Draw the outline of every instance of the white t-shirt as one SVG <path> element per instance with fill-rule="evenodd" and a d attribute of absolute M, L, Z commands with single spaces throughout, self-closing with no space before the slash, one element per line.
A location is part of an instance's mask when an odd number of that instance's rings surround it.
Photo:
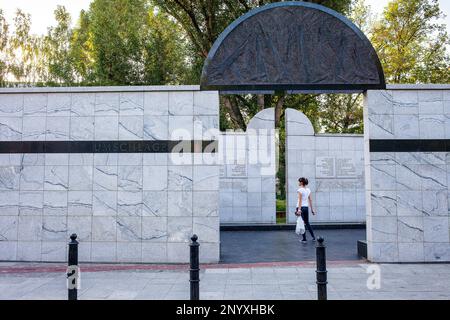
<path fill-rule="evenodd" d="M 309 203 L 308 199 L 311 192 L 309 188 L 306 188 L 302 187 L 297 190 L 298 193 L 301 193 L 302 197 L 302 201 L 301 205 L 299 205 L 299 201 L 297 199 L 297 207 L 309 207 Z"/>

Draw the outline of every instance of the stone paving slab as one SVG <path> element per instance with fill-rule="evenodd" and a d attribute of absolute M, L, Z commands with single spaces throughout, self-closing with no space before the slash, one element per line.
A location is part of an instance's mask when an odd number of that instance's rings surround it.
<path fill-rule="evenodd" d="M 446 300 L 450 299 L 450 264 L 387 264 L 373 265 L 366 263 L 354 263 L 353 265 L 331 266 L 328 270 L 328 299 L 382 299 L 424 299 L 428 300 L 441 299 Z M 317 298 L 317 290 L 315 282 L 315 268 L 308 265 L 288 266 L 275 266 L 231 268 L 224 264 L 221 268 L 202 269 L 200 275 L 200 294 L 202 299 L 222 300 L 227 299 L 276 300 L 309 300 Z M 81 271 L 81 288 L 78 295 L 80 300 L 101 299 L 139 300 L 158 299 L 189 299 L 189 276 L 187 270 L 150 270 L 134 269 L 113 271 L 111 265 L 107 271 Z M 29 264 L 19 263 L 13 265 L 0 263 L 0 270 L 7 266 L 9 272 L 0 272 L 0 299 L 59 300 L 67 298 L 66 280 L 64 272 L 23 272 L 24 268 L 28 270 L 37 270 L 38 265 L 31 269 Z M 380 267 L 380 288 L 371 290 L 367 286 L 368 277 L 367 268 Z M 42 265 L 43 270 L 47 270 L 48 265 Z"/>
<path fill-rule="evenodd" d="M 300 243 L 300 237 L 292 230 L 277 230 L 275 231 L 222 231 L 220 235 L 221 239 L 221 262 L 226 263 L 242 263 L 267 262 L 292 261 L 315 261 L 316 257 L 316 243 L 310 240 L 307 244 Z M 358 260 L 357 249 L 357 240 L 366 240 L 366 233 L 365 229 L 340 229 L 336 230 L 315 230 L 316 237 L 322 236 L 325 240 L 327 248 L 327 258 L 334 261 L 343 260 Z M 308 239 L 312 239 L 308 233 Z"/>

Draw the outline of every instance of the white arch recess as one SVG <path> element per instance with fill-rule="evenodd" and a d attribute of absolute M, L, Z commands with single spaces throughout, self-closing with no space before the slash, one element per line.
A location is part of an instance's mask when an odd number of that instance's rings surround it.
<path fill-rule="evenodd" d="M 295 223 L 296 217 L 294 213 L 297 201 L 298 178 L 304 176 L 308 178 L 310 188 L 313 192 L 313 204 L 318 214 L 310 218 L 312 222 L 329 223 L 357 223 L 365 221 L 364 175 L 364 153 L 363 149 L 364 143 L 363 135 L 343 134 L 315 134 L 314 127 L 306 115 L 297 110 L 288 108 L 285 112 L 286 144 L 286 191 L 287 199 L 286 214 L 288 223 Z"/>
<path fill-rule="evenodd" d="M 264 149 L 260 150 L 263 145 L 269 150 L 275 150 L 276 145 L 272 130 L 275 128 L 275 108 L 268 108 L 259 112 L 249 121 L 246 132 L 221 132 L 222 151 L 226 151 L 228 155 L 223 154 L 221 158 L 223 162 L 220 180 L 220 202 L 219 211 L 221 224 L 243 224 L 276 223 L 276 198 L 275 181 L 276 169 L 274 156 L 269 160 L 275 165 L 267 165 L 257 162 L 260 152 L 264 153 Z M 232 163 L 227 158 L 231 152 L 240 153 L 243 157 L 235 157 L 241 159 L 245 158 L 243 163 Z M 272 133 L 272 135 L 265 135 L 263 132 Z M 260 138 L 261 128 L 264 136 Z"/>

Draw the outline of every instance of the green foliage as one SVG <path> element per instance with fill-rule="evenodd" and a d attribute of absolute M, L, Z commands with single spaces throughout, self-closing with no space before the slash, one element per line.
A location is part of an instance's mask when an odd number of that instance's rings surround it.
<path fill-rule="evenodd" d="M 71 28 L 71 17 L 63 6 L 58 6 L 55 11 L 56 25 L 49 28 L 45 36 L 30 35 L 31 16 L 18 9 L 11 28 L 0 9 L 0 85 L 5 86 L 11 81 L 39 85 L 124 85 L 147 84 L 198 84 L 204 60 L 211 46 L 219 35 L 232 21 L 255 7 L 271 3 L 277 0 L 93 0 L 88 10 L 81 11 L 75 27 Z M 450 43 L 444 27 L 435 21 L 442 16 L 437 0 L 391 0 L 380 18 L 376 20 L 364 0 L 312 0 L 306 1 L 322 4 L 346 15 L 369 36 L 380 56 L 388 82 L 422 83 L 449 82 L 449 71 L 450 61 L 447 49 Z M 280 95 L 238 95 L 221 97 L 220 127 L 223 131 L 228 128 L 245 129 L 247 123 L 256 113 L 265 108 L 276 107 L 277 127 L 282 128 L 283 109 L 290 107 L 300 110 L 310 118 L 317 132 L 362 133 L 362 103 L 360 95 Z"/>
<path fill-rule="evenodd" d="M 21 82 L 36 82 L 39 78 L 39 67 L 37 63 L 39 58 L 40 50 L 39 52 L 40 39 L 30 34 L 31 16 L 21 10 L 17 10 L 14 19 L 14 30 L 10 35 L 8 32 L 8 28 L 6 27 L 6 36 L 3 36 L 2 41 L 4 45 L 3 54 L 1 54 L 6 56 L 3 61 L 6 66 L 4 67 L 7 73 L 5 78 L 12 77 Z"/>
<path fill-rule="evenodd" d="M 392 0 L 385 9 L 381 18 L 373 27 L 371 39 L 381 59 L 388 83 L 424 83 L 435 82 L 448 83 L 450 79 L 449 69 L 450 65 L 450 58 L 446 49 L 450 44 L 448 36 L 445 30 L 445 26 L 436 22 L 443 15 L 439 7 L 438 0 Z"/>
<path fill-rule="evenodd" d="M 0 44 L 2 51 L 0 58 L 0 84 L 5 85 L 11 80 L 35 85 L 41 83 L 48 86 L 71 85 L 128 85 L 151 84 L 156 85 L 184 83 L 191 80 L 190 63 L 187 40 L 179 24 L 165 13 L 150 5 L 149 0 L 94 0 L 87 11 L 81 11 L 76 27 L 71 28 L 71 18 L 64 6 L 58 6 L 55 11 L 56 26 L 49 28 L 45 36 L 30 35 L 31 16 L 19 10 L 16 15 L 14 33 L 9 35 L 8 26 L 0 11 L 0 27 L 3 31 L 0 37 Z"/>
<path fill-rule="evenodd" d="M 7 49 L 8 44 L 9 26 L 4 16 L 3 12 L 4 11 L 0 9 L 0 86 L 5 86 L 7 81 L 8 67 L 8 56 L 6 51 Z"/>
<path fill-rule="evenodd" d="M 226 1 L 212 0 L 152 0 L 156 5 L 175 19 L 183 28 L 190 40 L 190 51 L 193 58 L 192 71 L 190 80 L 198 84 L 203 62 L 215 40 L 226 27 L 236 19 L 245 13 L 254 8 L 278 1 L 276 0 L 230 0 Z M 274 107 L 278 110 L 283 108 L 283 104 L 285 97 L 280 98 L 266 95 L 262 97 L 255 95 L 242 95 L 238 96 L 226 96 L 221 99 L 221 109 L 227 121 L 221 121 L 221 125 L 231 125 L 227 128 L 241 129 L 245 130 L 247 122 L 259 111 L 265 108 Z M 320 4 L 326 6 L 344 14 L 350 11 L 352 0 L 311 0 L 306 2 L 311 2 Z M 283 112 L 277 112 L 280 116 Z M 280 119 L 278 117 L 277 125 Z"/>
<path fill-rule="evenodd" d="M 352 3 L 349 18 L 360 30 L 361 30 L 366 34 L 370 33 L 375 18 L 371 11 L 371 7 L 366 4 L 365 0 L 356 0 Z"/>
<path fill-rule="evenodd" d="M 318 120 L 319 131 L 325 131 L 329 133 L 340 133 L 363 134 L 363 107 L 362 94 L 330 94 L 328 95 L 323 95 L 319 97 Z"/>
<path fill-rule="evenodd" d="M 90 21 L 88 31 L 92 35 L 93 49 L 92 55 L 95 62 L 93 71 L 95 74 L 95 78 L 101 85 L 119 85 L 123 84 L 130 85 L 143 83 L 142 79 L 144 64 L 142 50 L 145 34 L 142 27 L 146 25 L 146 19 L 149 8 L 144 0 L 127 1 L 117 0 L 95 0 L 90 4 L 89 15 Z"/>
<path fill-rule="evenodd" d="M 94 47 L 92 33 L 90 30 L 90 19 L 89 12 L 82 10 L 79 17 L 77 24 L 73 31 L 70 46 L 71 47 L 70 54 L 72 58 L 73 68 L 75 75 L 76 82 L 78 83 L 87 85 L 91 83 L 95 83 L 95 76 L 93 71 L 96 63 L 94 55 Z"/>
<path fill-rule="evenodd" d="M 286 200 L 284 199 L 277 199 L 276 202 L 276 211 L 285 212 L 286 210 Z"/>
<path fill-rule="evenodd" d="M 179 35 L 183 34 L 181 27 L 174 21 L 170 19 L 168 15 L 162 12 L 153 8 L 149 12 L 147 24 L 148 28 L 146 29 L 147 33 L 143 38 L 146 39 L 144 47 L 145 48 L 144 55 L 145 60 L 144 67 L 144 82 L 160 85 L 165 84 L 170 84 L 185 83 L 189 78 L 188 71 L 189 73 L 186 41 Z"/>
<path fill-rule="evenodd" d="M 70 54 L 70 43 L 72 36 L 72 31 L 70 27 L 71 23 L 71 18 L 64 6 L 57 6 L 57 9 L 53 12 L 58 25 L 49 28 L 47 36 L 44 36 L 42 52 L 45 58 L 45 62 L 48 67 L 48 76 L 46 80 L 48 83 L 56 85 L 62 83 L 69 85 L 74 83 L 73 60 Z"/>

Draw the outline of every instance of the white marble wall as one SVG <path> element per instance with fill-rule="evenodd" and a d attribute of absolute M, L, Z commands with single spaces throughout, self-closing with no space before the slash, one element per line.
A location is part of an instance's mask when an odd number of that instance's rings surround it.
<path fill-rule="evenodd" d="M 312 192 L 313 205 L 318 215 L 309 215 L 312 223 L 359 223 L 365 221 L 364 177 L 364 166 L 363 135 L 315 134 L 312 124 L 304 114 L 294 109 L 286 109 L 285 114 L 286 138 L 286 164 L 287 171 L 286 175 L 287 187 L 287 210 L 288 222 L 293 224 L 296 220 L 295 211 L 297 200 L 298 178 L 307 177 L 309 181 L 309 187 Z M 331 161 L 332 167 L 330 172 L 324 172 L 319 168 L 323 165 L 323 161 Z M 342 161 L 345 161 L 346 172 L 338 168 L 343 168 Z"/>
<path fill-rule="evenodd" d="M 220 223 L 234 224 L 276 223 L 276 193 L 275 176 L 276 170 L 274 124 L 274 108 L 268 108 L 260 112 L 252 118 L 247 127 L 247 132 L 221 132 L 220 147 L 220 157 L 222 165 L 220 181 Z"/>
<path fill-rule="evenodd" d="M 202 154 L 184 154 L 185 163 L 180 165 L 167 153 L 97 154 L 0 154 L 0 260 L 39 261 L 67 261 L 67 241 L 71 233 L 77 233 L 80 241 L 79 254 L 80 261 L 105 262 L 188 262 L 189 256 L 188 240 L 194 232 L 199 236 L 201 257 L 202 262 L 217 262 L 219 258 L 219 222 L 218 209 L 219 167 L 216 161 L 208 165 L 201 163 Z M 0 141 L 72 140 L 170 140 L 202 138 L 201 130 L 218 129 L 218 92 L 201 92 L 197 86 L 181 87 L 121 87 L 4 89 L 0 90 Z"/>
<path fill-rule="evenodd" d="M 364 113 L 365 129 L 365 155 L 368 254 L 369 260 L 377 262 L 415 262 L 450 261 L 449 218 L 449 205 L 450 195 L 449 191 L 450 153 L 446 152 L 370 152 L 369 145 L 370 139 L 450 139 L 450 85 L 403 85 L 401 86 L 390 86 L 384 91 L 367 91 Z"/>

